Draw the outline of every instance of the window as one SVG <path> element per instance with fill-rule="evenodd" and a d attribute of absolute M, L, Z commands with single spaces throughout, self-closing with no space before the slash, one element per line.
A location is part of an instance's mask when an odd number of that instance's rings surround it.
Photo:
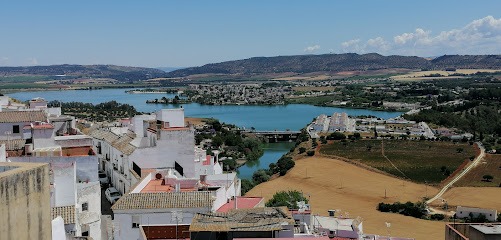
<path fill-rule="evenodd" d="M 13 129 L 12 133 L 17 134 L 15 133 L 20 133 L 20 129 L 19 125 L 13 125 Z"/>
<path fill-rule="evenodd" d="M 133 216 L 132 217 L 132 228 L 139 228 L 140 222 L 140 216 L 135 215 Z"/>
<path fill-rule="evenodd" d="M 86 202 L 82 204 L 82 211 L 88 211 L 88 203 Z"/>

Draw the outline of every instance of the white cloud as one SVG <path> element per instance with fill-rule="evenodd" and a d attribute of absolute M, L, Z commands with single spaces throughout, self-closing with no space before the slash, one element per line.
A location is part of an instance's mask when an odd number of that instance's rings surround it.
<path fill-rule="evenodd" d="M 321 48 L 320 45 L 316 45 L 312 46 L 309 46 L 304 49 L 304 52 L 313 52 L 320 49 Z"/>
<path fill-rule="evenodd" d="M 433 35 L 431 31 L 420 28 L 418 28 L 413 32 L 400 34 L 393 37 L 393 41 L 387 41 L 380 37 L 373 38 L 363 42 L 359 39 L 351 40 L 340 44 L 344 52 L 355 52 L 359 53 L 376 52 L 384 54 L 396 54 L 411 55 L 430 56 L 444 54 L 501 54 L 501 19 L 496 19 L 490 15 L 481 19 L 475 20 L 460 29 L 454 29 L 446 31 Z"/>
<path fill-rule="evenodd" d="M 38 65 L 38 60 L 34 57 L 30 57 L 32 58 L 28 58 L 27 61 L 27 65 Z"/>
<path fill-rule="evenodd" d="M 381 37 L 375 37 L 377 38 L 370 39 L 363 43 L 361 43 L 360 39 L 356 39 L 347 41 L 342 43 L 342 48 L 343 52 L 354 52 L 359 53 L 378 52 L 380 53 L 388 51 L 390 47 L 390 44 Z"/>

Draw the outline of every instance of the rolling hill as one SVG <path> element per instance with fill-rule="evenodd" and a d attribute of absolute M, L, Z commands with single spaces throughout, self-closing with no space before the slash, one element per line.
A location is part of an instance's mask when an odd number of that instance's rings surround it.
<path fill-rule="evenodd" d="M 304 55 L 288 56 L 266 57 L 255 57 L 247 59 L 208 64 L 198 67 L 192 67 L 173 71 L 166 74 L 170 77 L 183 77 L 200 74 L 254 75 L 283 73 L 290 72 L 304 74 L 302 73 L 325 72 L 362 71 L 388 69 L 428 69 L 432 70 L 436 69 L 453 68 L 478 68 L 501 69 L 501 55 L 446 55 L 429 60 L 421 57 L 411 56 L 385 56 L 375 53 L 363 54 L 348 53 L 344 54 Z"/>
<path fill-rule="evenodd" d="M 154 78 L 165 77 L 165 72 L 161 70 L 152 68 L 133 67 L 110 65 L 73 65 L 65 64 L 63 65 L 37 66 L 9 67 L 0 67 L 0 77 L 17 76 L 63 76 L 79 78 L 109 78 L 121 81 L 129 82 Z"/>

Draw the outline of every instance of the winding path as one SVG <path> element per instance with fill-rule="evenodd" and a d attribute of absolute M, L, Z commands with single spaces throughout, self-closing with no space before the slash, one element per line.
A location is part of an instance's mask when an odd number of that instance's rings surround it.
<path fill-rule="evenodd" d="M 485 154 L 485 149 L 480 142 L 476 142 L 480 150 L 480 154 L 474 159 L 474 161 L 459 174 L 447 184 L 433 197 L 426 201 L 427 205 L 431 203 L 442 196 L 452 185 L 460 179 L 474 167 L 484 158 Z"/>

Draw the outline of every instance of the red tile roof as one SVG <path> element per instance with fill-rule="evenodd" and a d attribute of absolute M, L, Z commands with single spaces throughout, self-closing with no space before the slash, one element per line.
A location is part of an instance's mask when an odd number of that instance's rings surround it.
<path fill-rule="evenodd" d="M 237 197 L 237 209 L 249 209 L 254 208 L 260 203 L 263 201 L 263 197 Z M 217 211 L 218 212 L 223 212 L 225 213 L 232 209 L 235 209 L 235 200 L 230 200 L 229 202 L 220 207 Z"/>

